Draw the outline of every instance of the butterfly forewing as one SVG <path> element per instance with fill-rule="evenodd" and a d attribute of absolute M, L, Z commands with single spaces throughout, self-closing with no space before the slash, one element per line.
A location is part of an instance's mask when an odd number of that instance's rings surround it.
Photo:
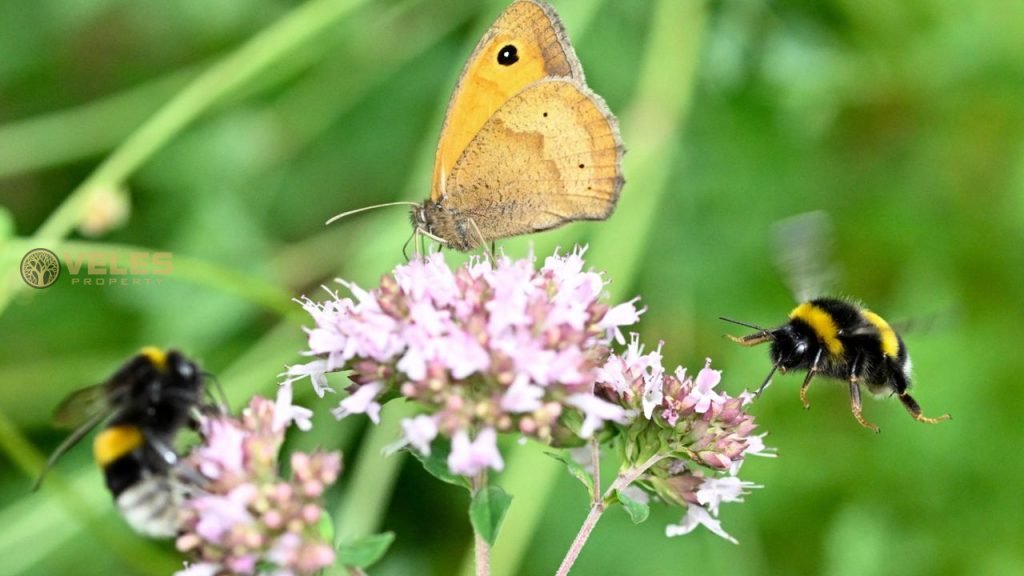
<path fill-rule="evenodd" d="M 571 78 L 583 83 L 582 70 L 561 22 L 549 6 L 528 0 L 522 0 L 510 6 L 497 20 L 480 41 L 464 67 L 447 109 L 436 156 L 431 197 L 435 201 L 441 198 L 443 191 L 441 182 L 462 154 L 468 144 L 494 112 L 510 99 L 529 85 L 546 78 Z"/>
<path fill-rule="evenodd" d="M 581 85 L 569 80 L 546 80 L 533 85 L 511 99 L 494 114 L 470 143 L 449 176 L 445 205 L 473 219 L 492 223 L 482 234 L 488 240 L 548 229 L 570 220 L 604 219 L 613 211 L 623 180 L 619 164 L 622 152 L 615 120 L 601 99 Z M 501 162 L 481 162 L 478 157 L 499 157 Z"/>

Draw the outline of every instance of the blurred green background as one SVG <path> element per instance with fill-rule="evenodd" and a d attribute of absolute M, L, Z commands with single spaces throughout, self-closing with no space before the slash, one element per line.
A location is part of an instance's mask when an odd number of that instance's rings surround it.
<path fill-rule="evenodd" d="M 704 531 L 668 541 L 662 531 L 682 513 L 657 507 L 647 523 L 634 527 L 619 509 L 603 517 L 573 574 L 1024 574 L 1024 460 L 1019 453 L 1023 363 L 1019 354 L 1024 258 L 1024 3 L 1006 0 L 650 1 L 556 2 L 592 86 L 619 116 L 626 146 L 626 184 L 617 212 L 608 222 L 579 224 L 532 238 L 538 253 L 589 240 L 589 262 L 608 272 L 616 299 L 643 297 L 642 334 L 650 346 L 665 340 L 666 364 L 696 366 L 711 355 L 731 393 L 757 386 L 769 368 L 766 349 L 743 349 L 724 340 L 719 314 L 767 325 L 781 323 L 793 303 L 771 257 L 771 226 L 782 217 L 820 208 L 833 216 L 840 294 L 855 295 L 892 320 L 937 317 L 929 328 L 904 335 L 914 358 L 917 398 L 930 416 L 949 411 L 955 420 L 932 427 L 913 422 L 896 400 L 866 402 L 865 416 L 883 428 L 877 437 L 853 422 L 844 386 L 819 380 L 811 389 L 809 413 L 799 406 L 799 376 L 781 377 L 752 410 L 780 457 L 747 462 L 741 477 L 765 485 L 741 503 L 723 507 L 723 526 L 741 541 L 739 548 Z M 49 426 L 50 411 L 68 391 L 100 381 L 142 344 L 180 347 L 219 377 L 236 407 L 254 393 L 271 394 L 285 364 L 298 362 L 305 345 L 295 298 L 340 275 L 369 286 L 398 262 L 410 228 L 403 208 L 386 209 L 323 227 L 332 214 L 382 201 L 425 198 L 441 115 L 464 59 L 505 2 L 352 1 L 0 1 L 0 533 L 0 574 L 167 574 L 181 565 L 172 545 L 142 541 L 119 522 L 85 445 L 69 453 L 37 495 L 28 492 L 42 459 L 63 437 Z M 398 540 L 373 574 L 459 574 L 471 541 L 463 492 L 429 478 L 413 461 L 378 458 L 375 446 L 393 440 L 394 428 L 368 429 L 356 418 L 338 425 L 303 384 L 298 400 L 319 410 L 315 431 L 291 439 L 294 448 L 321 445 L 346 451 L 341 493 L 331 495 L 343 535 L 392 529 Z M 552 574 L 586 513 L 586 496 L 575 481 L 534 447 L 507 444 L 508 471 L 497 480 L 517 496 L 495 551 L 495 574 Z M 68 269 L 53 288 L 28 289 L 15 274 L 21 255 L 40 245 L 57 251 L 170 251 L 176 272 L 159 283 L 136 286 L 73 286 Z M 122 224 L 105 229 L 103 206 L 131 205 Z M 77 230 L 83 213 L 100 226 L 95 238 Z M 508 253 L 525 254 L 531 239 L 503 243 Z M 390 426 L 404 407 L 388 406 Z"/>

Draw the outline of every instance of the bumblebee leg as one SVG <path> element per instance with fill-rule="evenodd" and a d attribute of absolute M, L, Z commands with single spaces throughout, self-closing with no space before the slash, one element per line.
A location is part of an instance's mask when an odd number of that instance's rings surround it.
<path fill-rule="evenodd" d="M 866 421 L 862 415 L 862 407 L 859 387 L 861 363 L 861 356 L 857 355 L 851 364 L 851 369 L 849 378 L 849 382 L 851 403 L 851 410 L 856 420 L 863 426 L 872 430 L 876 433 L 880 432 L 879 428 L 875 425 Z"/>
<path fill-rule="evenodd" d="M 800 393 L 800 397 L 805 410 L 810 408 L 809 402 L 807 399 L 807 390 L 811 381 L 817 372 L 819 363 L 822 353 L 822 349 L 819 348 L 812 363 L 811 367 L 801 386 Z"/>
<path fill-rule="evenodd" d="M 941 416 L 936 418 L 932 418 L 924 416 L 918 403 L 908 393 L 905 392 L 899 395 L 901 401 L 913 418 L 918 421 L 930 424 L 935 424 L 939 422 L 952 419 L 949 414 L 944 414 Z"/>
<path fill-rule="evenodd" d="M 771 332 L 767 330 L 765 330 L 743 337 L 738 337 L 726 334 L 726 337 L 735 342 L 744 346 L 750 347 L 758 345 L 773 339 Z"/>
<path fill-rule="evenodd" d="M 154 449 L 163 461 L 165 462 L 170 466 L 174 466 L 178 461 L 178 456 L 174 449 L 162 440 L 162 439 L 150 436 L 147 439 L 149 443 Z"/>
<path fill-rule="evenodd" d="M 854 417 L 858 423 L 876 433 L 880 432 L 879 428 L 875 425 L 865 420 L 862 414 L 862 409 L 859 385 L 855 379 L 851 377 L 849 384 L 851 403 L 851 410 Z"/>
<path fill-rule="evenodd" d="M 764 381 L 754 393 L 754 397 L 758 398 L 766 387 L 770 384 L 773 374 L 779 369 L 779 365 L 775 364 L 770 372 Z"/>

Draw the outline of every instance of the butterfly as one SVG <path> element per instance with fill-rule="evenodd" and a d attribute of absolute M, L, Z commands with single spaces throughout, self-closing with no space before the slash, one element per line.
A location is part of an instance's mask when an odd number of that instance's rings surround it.
<path fill-rule="evenodd" d="M 602 98 L 586 86 L 583 70 L 559 18 L 551 6 L 538 0 L 518 0 L 505 10 L 483 36 L 466 63 L 449 103 L 436 152 L 430 198 L 412 208 L 411 219 L 416 230 L 448 247 L 465 252 L 498 239 L 551 229 L 576 220 L 606 220 L 613 212 L 624 182 L 621 167 L 623 148 L 616 119 Z"/>

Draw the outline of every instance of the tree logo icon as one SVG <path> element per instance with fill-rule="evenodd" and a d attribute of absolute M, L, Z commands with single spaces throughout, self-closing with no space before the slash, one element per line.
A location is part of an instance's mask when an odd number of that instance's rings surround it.
<path fill-rule="evenodd" d="M 20 267 L 20 272 L 23 279 L 27 284 L 35 288 L 45 288 L 55 284 L 60 274 L 61 268 L 59 259 L 52 251 L 42 248 L 30 250 L 23 258 Z"/>

